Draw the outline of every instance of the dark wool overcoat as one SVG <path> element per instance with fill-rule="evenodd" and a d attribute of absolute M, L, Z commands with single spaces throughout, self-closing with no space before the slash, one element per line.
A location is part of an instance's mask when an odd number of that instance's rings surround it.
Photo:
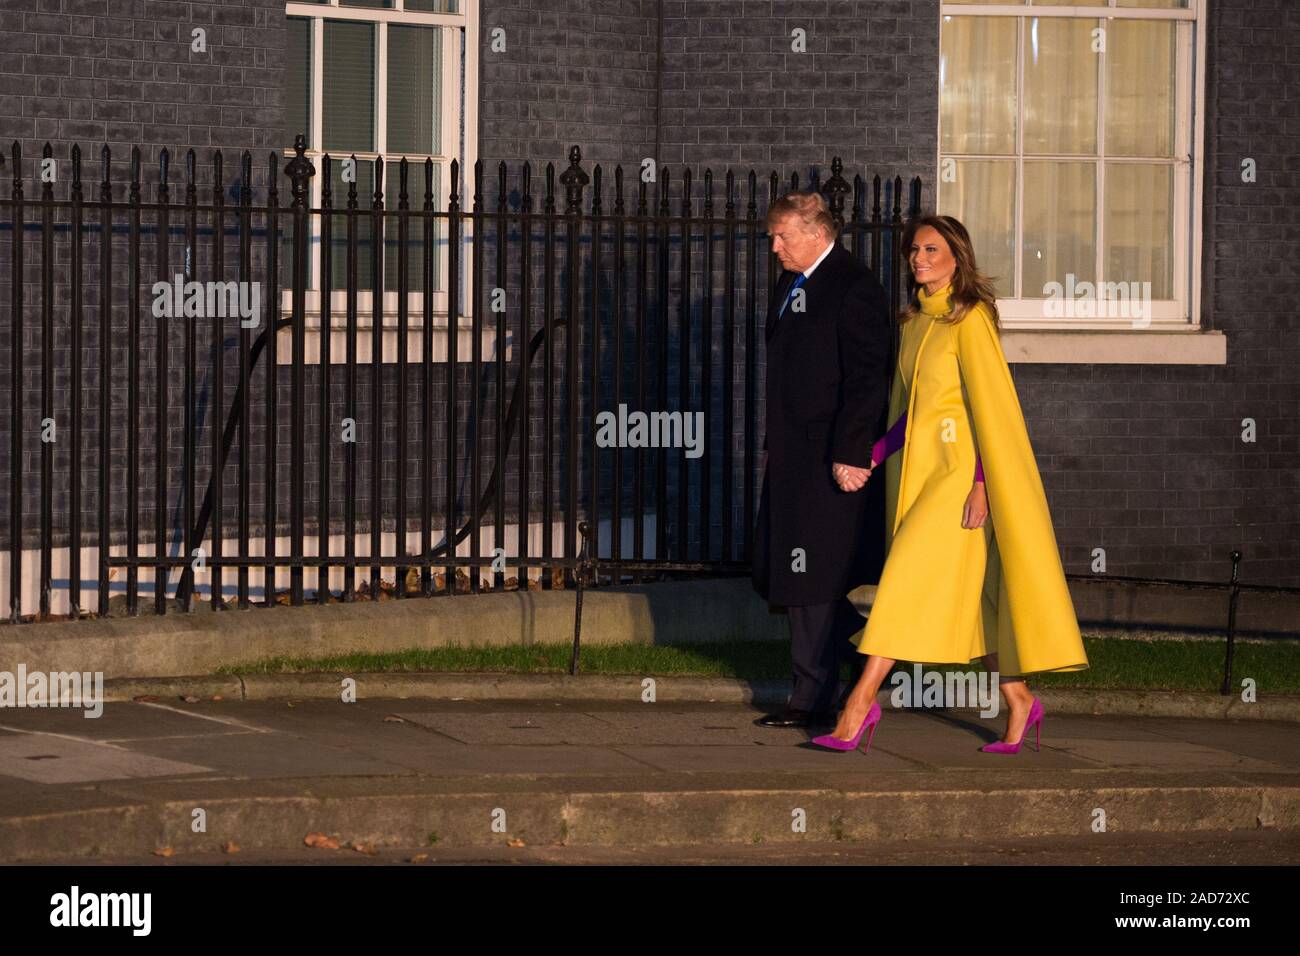
<path fill-rule="evenodd" d="M 755 589 L 772 604 L 784 606 L 813 604 L 835 600 L 861 584 L 877 583 L 884 560 L 885 474 L 879 468 L 862 490 L 844 493 L 832 478 L 832 462 L 867 467 L 872 445 L 886 427 L 892 330 L 885 292 L 871 270 L 838 242 L 802 285 L 804 312 L 789 305 L 777 316 L 798 273 L 785 271 L 779 280 L 766 317 L 766 462 L 755 536 L 752 572 Z"/>

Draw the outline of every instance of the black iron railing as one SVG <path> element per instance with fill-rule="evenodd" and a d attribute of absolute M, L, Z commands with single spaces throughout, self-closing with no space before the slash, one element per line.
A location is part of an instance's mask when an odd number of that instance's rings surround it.
<path fill-rule="evenodd" d="M 206 590 L 213 607 L 364 599 L 628 580 L 669 572 L 741 573 L 749 567 L 760 433 L 763 317 L 779 271 L 762 222 L 767 205 L 800 180 L 726 173 L 719 191 L 712 173 L 638 177 L 632 189 L 615 166 L 610 193 L 600 166 L 585 171 L 577 146 L 560 172 L 548 163 L 539 193 L 527 162 L 512 183 L 502 162 L 493 183 L 476 162 L 467 198 L 454 160 L 440 205 L 440 167 L 425 159 L 422 196 L 412 192 L 412 163 L 323 156 L 317 171 L 299 137 L 292 158 L 272 153 L 262 175 L 245 151 L 234 183 L 227 183 L 219 150 L 201 186 L 195 151 L 187 152 L 182 197 L 171 196 L 168 150 L 159 153 L 153 201 L 145 201 L 140 150 L 131 150 L 126 199 L 114 193 L 112 151 L 103 146 L 98 198 L 86 196 L 79 147 L 73 147 L 66 196 L 55 196 L 59 176 L 40 176 L 39 197 L 25 196 L 20 147 L 12 147 L 12 196 L 0 202 L 0 231 L 7 229 L 11 343 L 7 536 L 10 621 L 51 617 L 54 593 L 65 588 L 69 616 L 117 613 L 109 594 L 120 589 L 128 615 L 151 586 L 154 610 L 191 609 Z M 898 252 L 905 211 L 902 178 L 847 181 L 837 158 L 824 185 L 815 173 L 807 185 L 825 194 L 848 247 L 880 274 L 895 313 L 903 295 Z M 596 417 L 621 405 L 638 412 L 701 416 L 702 454 L 681 446 L 602 446 Z M 920 179 L 907 188 L 906 215 L 920 207 Z M 83 547 L 94 555 L 95 577 L 83 583 Z M 68 568 L 65 582 L 53 574 L 56 549 Z M 47 143 L 39 168 L 59 170 Z M 23 553 L 39 556 L 35 575 L 24 570 Z M 23 588 L 35 577 L 35 599 L 24 605 Z M 243 310 L 259 299 L 269 320 Z M 38 498 L 24 483 L 37 474 Z"/>

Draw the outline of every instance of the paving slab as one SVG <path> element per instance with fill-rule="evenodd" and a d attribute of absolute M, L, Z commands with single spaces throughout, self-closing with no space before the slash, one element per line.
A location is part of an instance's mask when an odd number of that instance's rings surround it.
<path fill-rule="evenodd" d="M 12 735 L 0 741 L 0 767 L 5 775 L 45 784 L 73 784 L 130 777 L 163 777 L 189 773 L 201 773 L 210 769 L 202 765 L 148 755 L 139 751 L 73 739 L 59 735 L 35 733 Z"/>

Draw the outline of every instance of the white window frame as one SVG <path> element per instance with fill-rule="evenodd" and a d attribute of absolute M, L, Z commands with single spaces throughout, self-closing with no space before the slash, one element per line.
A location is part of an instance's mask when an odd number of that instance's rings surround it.
<path fill-rule="evenodd" d="M 1221 334 L 1202 332 L 1201 311 L 1206 37 L 1208 0 L 1190 0 L 1186 9 L 1116 7 L 1113 0 L 1108 6 L 1034 5 L 1013 2 L 993 5 L 942 2 L 940 30 L 949 17 L 1014 17 L 1020 21 L 1016 51 L 1017 90 L 1023 91 L 1023 38 L 1029 18 L 1133 19 L 1173 21 L 1176 25 L 1175 132 L 1174 154 L 1172 282 L 1176 298 L 1152 301 L 1150 326 L 1138 327 L 1131 318 L 1046 317 L 1042 300 L 1010 297 L 998 301 L 1009 361 L 1093 362 L 1181 362 L 1220 364 L 1226 361 L 1226 341 Z M 1022 149 L 1024 97 L 1017 95 L 1016 149 L 1013 155 L 942 154 L 942 128 L 936 141 L 936 169 L 947 159 L 1015 161 L 1016 167 L 1014 279 L 1019 292 L 1023 235 L 1024 153 Z M 1100 137 L 1098 154 L 1091 156 L 1047 155 L 1030 159 L 1092 161 L 1097 167 L 1096 255 L 1099 278 L 1104 254 L 1104 173 L 1106 161 L 1145 161 L 1140 157 L 1107 157 L 1100 153 L 1104 142 Z M 1105 115 L 1105 60 L 1100 64 L 1099 137 L 1103 135 Z M 936 205 L 942 195 L 943 183 L 941 175 L 936 180 Z M 1172 337 L 1170 333 L 1199 333 Z"/>
<path fill-rule="evenodd" d="M 399 161 L 407 157 L 410 168 L 410 209 L 418 212 L 423 205 L 424 161 L 431 154 L 439 171 L 438 210 L 444 212 L 451 192 L 451 159 L 460 161 L 460 209 L 470 213 L 473 171 L 477 156 L 479 0 L 458 0 L 457 14 L 405 10 L 405 0 L 394 0 L 392 9 L 341 5 L 339 0 L 311 3 L 286 0 L 285 16 L 309 19 L 311 32 L 311 147 L 305 152 L 317 171 L 310 181 L 309 206 L 319 209 L 323 190 L 323 48 L 325 20 L 347 20 L 376 24 L 375 152 L 330 153 L 335 164 L 354 154 L 359 162 L 384 158 L 384 217 L 397 208 Z M 389 25 L 442 27 L 440 153 L 430 154 L 387 153 L 381 148 L 387 142 L 387 29 Z M 305 292 L 306 363 L 319 363 L 322 247 L 320 215 L 311 215 L 310 286 Z M 472 297 L 464 294 L 473 283 L 473 221 L 467 216 L 461 221 L 460 306 L 457 319 L 458 357 L 469 358 L 471 346 Z M 449 245 L 437 244 L 435 274 L 442 277 L 443 288 L 432 290 L 433 361 L 447 361 Z M 372 361 L 373 290 L 357 289 L 357 362 L 364 365 Z M 423 361 L 424 291 L 408 291 L 408 362 Z M 330 294 L 332 363 L 345 361 L 347 289 L 334 289 Z M 397 362 L 399 290 L 383 291 L 383 362 Z M 281 332 L 277 353 L 281 365 L 292 360 L 287 329 Z M 281 289 L 281 317 L 292 315 L 292 291 Z M 484 353 L 494 355 L 495 331 L 484 329 Z M 331 201 L 335 211 L 346 209 L 346 194 L 334 194 Z M 410 234 L 413 240 L 422 236 L 421 220 L 412 216 Z M 369 210 L 373 196 L 358 194 L 358 210 Z M 290 143 L 283 151 L 286 159 L 297 155 Z M 464 45 L 464 83 L 462 88 L 462 32 Z M 336 235 L 343 221 L 335 218 Z"/>

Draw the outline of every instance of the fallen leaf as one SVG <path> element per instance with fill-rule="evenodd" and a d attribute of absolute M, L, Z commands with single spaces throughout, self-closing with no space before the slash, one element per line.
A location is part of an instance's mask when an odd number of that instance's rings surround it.
<path fill-rule="evenodd" d="M 526 846 L 525 841 L 519 838 L 513 838 L 507 841 L 508 845 L 516 848 Z"/>
<path fill-rule="evenodd" d="M 221 695 L 213 695 L 210 699 L 215 702 L 221 701 L 225 698 Z"/>
<path fill-rule="evenodd" d="M 186 703 L 195 703 L 199 701 L 199 699 L 197 696 L 189 695 L 183 695 L 180 699 Z"/>
<path fill-rule="evenodd" d="M 408 862 L 416 864 L 426 862 L 428 859 L 428 853 L 419 853 L 409 859 Z"/>
<path fill-rule="evenodd" d="M 378 850 L 373 845 L 364 843 L 351 844 L 351 848 L 355 851 L 363 854 L 373 856 L 378 854 Z"/>
<path fill-rule="evenodd" d="M 384 722 L 405 722 L 405 720 L 399 716 L 395 715 L 388 715 L 383 718 Z"/>
<path fill-rule="evenodd" d="M 307 835 L 304 840 L 306 846 L 325 849 L 340 849 L 339 841 L 335 838 L 319 832 L 312 832 Z"/>
<path fill-rule="evenodd" d="M 158 848 L 153 851 L 153 855 L 160 857 L 164 857 L 168 858 L 174 855 L 174 849 L 168 845 L 164 847 Z"/>
<path fill-rule="evenodd" d="M 227 842 L 222 844 L 222 851 L 228 854 L 234 854 L 240 852 L 240 847 L 232 841 Z"/>

